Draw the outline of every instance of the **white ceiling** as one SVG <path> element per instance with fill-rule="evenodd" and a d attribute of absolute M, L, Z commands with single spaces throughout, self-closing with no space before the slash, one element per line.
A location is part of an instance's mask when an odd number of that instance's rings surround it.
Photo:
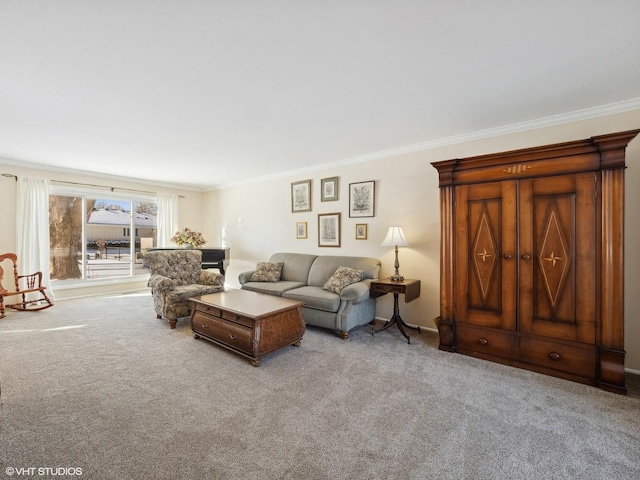
<path fill-rule="evenodd" d="M 640 1 L 636 0 L 466 0 L 269 0 L 39 0 L 0 0 L 0 162 L 53 169 L 66 168 L 204 190 L 257 178 L 376 158 L 390 153 L 421 149 L 437 143 L 519 124 L 525 125 L 640 108 Z"/>

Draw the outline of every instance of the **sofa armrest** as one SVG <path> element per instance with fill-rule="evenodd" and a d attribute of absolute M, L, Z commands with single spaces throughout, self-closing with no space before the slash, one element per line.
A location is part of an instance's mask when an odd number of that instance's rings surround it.
<path fill-rule="evenodd" d="M 216 272 L 208 270 L 202 270 L 199 279 L 199 283 L 203 285 L 212 285 L 210 286 L 217 285 L 224 286 L 224 276 Z"/>
<path fill-rule="evenodd" d="M 151 287 L 154 292 L 166 292 L 174 290 L 176 286 L 176 282 L 168 277 L 162 275 L 156 274 L 152 274 L 149 279 L 147 286 Z"/>
<path fill-rule="evenodd" d="M 351 301 L 356 304 L 368 299 L 370 295 L 370 286 L 371 280 L 368 279 L 349 285 L 342 290 L 340 296 L 341 300 Z"/>
<path fill-rule="evenodd" d="M 256 270 L 251 270 L 253 271 L 248 271 L 242 272 L 240 273 L 238 278 L 239 282 L 241 285 L 246 283 L 249 282 L 251 277 L 255 271 Z"/>

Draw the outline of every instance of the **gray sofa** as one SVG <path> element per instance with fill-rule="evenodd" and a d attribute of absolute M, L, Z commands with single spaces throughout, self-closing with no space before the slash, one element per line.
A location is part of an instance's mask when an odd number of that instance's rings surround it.
<path fill-rule="evenodd" d="M 238 276 L 242 289 L 293 299 L 304 303 L 302 314 L 307 325 L 312 325 L 337 331 L 342 339 L 347 340 L 350 330 L 369 323 L 375 319 L 375 300 L 369 296 L 370 281 L 378 278 L 381 262 L 374 258 L 349 256 L 332 256 L 291 253 L 275 253 L 268 262 L 283 263 L 279 281 L 250 281 L 254 271 L 243 272 Z M 339 294 L 323 289 L 324 284 L 336 271 L 341 266 L 364 271 L 363 280 L 346 286 Z"/>

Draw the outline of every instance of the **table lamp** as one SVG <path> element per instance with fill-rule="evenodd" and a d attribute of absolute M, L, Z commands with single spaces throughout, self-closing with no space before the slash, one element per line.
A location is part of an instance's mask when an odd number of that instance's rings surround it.
<path fill-rule="evenodd" d="M 398 247 L 401 246 L 410 246 L 401 226 L 393 226 L 389 228 L 387 235 L 381 244 L 381 246 L 386 246 L 388 247 L 395 246 L 395 274 L 389 277 L 390 280 L 399 282 L 404 280 L 403 276 L 399 274 Z"/>

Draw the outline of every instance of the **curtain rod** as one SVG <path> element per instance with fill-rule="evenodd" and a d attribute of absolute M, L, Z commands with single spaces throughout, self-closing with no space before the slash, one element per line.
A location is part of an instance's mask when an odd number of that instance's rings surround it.
<path fill-rule="evenodd" d="M 120 190 L 133 192 L 140 193 L 157 194 L 157 192 L 148 191 L 132 189 L 121 187 L 112 187 L 103 185 L 83 183 L 69 181 L 51 180 L 52 182 L 59 183 L 76 185 L 83 186 L 89 186 L 93 187 L 106 188 L 111 190 L 112 193 L 115 190 Z M 11 178 L 12 176 L 17 182 L 18 178 L 16 175 L 3 173 L 2 173 L 2 176 Z M 185 198 L 185 195 L 178 195 L 178 198 Z"/>

